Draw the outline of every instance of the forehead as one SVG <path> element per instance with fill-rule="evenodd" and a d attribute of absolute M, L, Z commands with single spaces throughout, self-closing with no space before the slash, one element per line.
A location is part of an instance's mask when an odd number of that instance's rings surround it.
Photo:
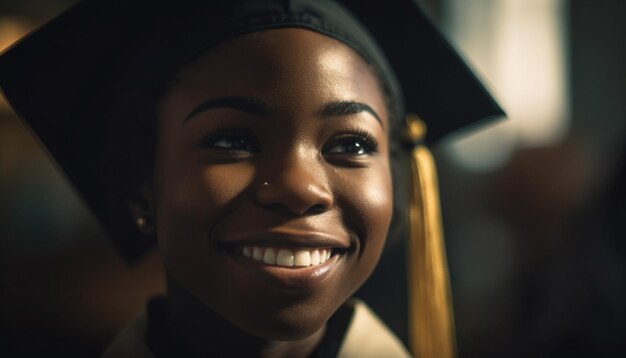
<path fill-rule="evenodd" d="M 387 112 L 379 81 L 370 65 L 352 49 L 339 41 L 309 30 L 293 28 L 267 30 L 246 35 L 232 39 L 209 51 L 179 72 L 176 79 L 176 84 L 166 96 L 166 102 L 176 101 L 178 106 L 196 103 L 211 97 L 244 95 L 260 97 L 277 106 L 286 105 L 303 109 L 317 105 L 322 102 L 342 100 L 358 100 L 372 106 L 386 120 Z"/>

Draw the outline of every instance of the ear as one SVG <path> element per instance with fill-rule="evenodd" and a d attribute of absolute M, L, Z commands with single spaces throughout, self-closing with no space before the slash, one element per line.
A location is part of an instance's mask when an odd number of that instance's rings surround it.
<path fill-rule="evenodd" d="M 144 182 L 138 189 L 138 190 L 129 197 L 128 203 L 130 212 L 138 230 L 145 235 L 153 237 L 156 233 L 156 219 L 154 201 L 154 192 L 152 183 L 148 182 Z"/>

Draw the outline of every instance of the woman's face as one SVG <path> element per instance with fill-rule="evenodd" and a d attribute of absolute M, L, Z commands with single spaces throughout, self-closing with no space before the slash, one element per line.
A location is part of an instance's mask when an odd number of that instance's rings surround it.
<path fill-rule="evenodd" d="M 320 329 L 331 315 L 364 281 L 373 270 L 381 253 L 392 214 L 392 189 L 388 151 L 388 112 L 376 78 L 367 64 L 349 47 L 331 38 L 304 29 L 275 29 L 243 36 L 222 44 L 179 73 L 176 83 L 158 104 L 159 133 L 155 177 L 157 238 L 166 267 L 172 277 L 215 312 L 245 331 L 264 338 L 288 340 L 306 337 Z"/>

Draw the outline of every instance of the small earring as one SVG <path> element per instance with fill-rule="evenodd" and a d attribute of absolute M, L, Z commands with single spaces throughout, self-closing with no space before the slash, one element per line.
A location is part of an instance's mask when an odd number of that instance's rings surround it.
<path fill-rule="evenodd" d="M 269 187 L 269 184 L 266 180 L 263 184 L 264 187 Z"/>
<path fill-rule="evenodd" d="M 136 220 L 136 224 L 139 229 L 143 229 L 147 226 L 147 222 L 146 218 L 142 217 L 138 217 Z"/>

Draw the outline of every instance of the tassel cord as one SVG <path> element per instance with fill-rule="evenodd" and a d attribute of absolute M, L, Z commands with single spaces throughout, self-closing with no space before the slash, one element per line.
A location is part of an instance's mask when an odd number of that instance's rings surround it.
<path fill-rule="evenodd" d="M 411 157 L 411 201 L 409 210 L 410 228 L 410 237 L 408 243 L 409 339 L 410 349 L 418 357 L 452 358 L 456 356 L 456 344 L 451 295 L 445 250 L 435 162 L 429 149 L 423 144 L 416 144 L 412 150 Z M 415 131 L 415 122 L 409 122 L 409 134 L 414 143 L 422 139 L 425 131 L 423 124 L 419 123 L 421 131 Z M 421 138 L 415 134 L 421 134 Z"/>

